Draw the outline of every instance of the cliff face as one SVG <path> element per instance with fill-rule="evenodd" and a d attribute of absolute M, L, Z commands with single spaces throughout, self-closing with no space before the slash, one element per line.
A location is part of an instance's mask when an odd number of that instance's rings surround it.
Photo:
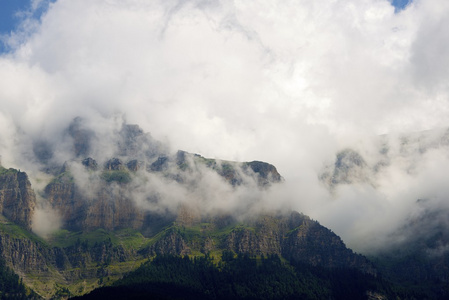
<path fill-rule="evenodd" d="M 281 181 L 282 179 L 281 175 L 278 172 L 276 168 L 272 165 L 264 162 L 258 161 L 254 161 L 243 164 L 243 168 L 244 170 L 248 170 L 248 166 L 257 176 L 258 181 L 259 185 L 265 186 L 270 184 L 271 183 L 276 183 Z"/>
<path fill-rule="evenodd" d="M 180 151 L 175 157 L 159 157 L 151 164 L 144 168 L 145 163 L 134 159 L 126 162 L 118 158 L 113 158 L 106 161 L 101 169 L 94 158 L 87 158 L 81 161 L 81 166 L 86 170 L 76 176 L 84 176 L 83 182 L 88 181 L 90 186 L 86 188 L 79 186 L 78 182 L 71 173 L 70 164 L 65 165 L 60 174 L 45 187 L 44 194 L 45 198 L 48 202 L 61 216 L 64 228 L 72 230 L 93 230 L 99 228 L 110 230 L 125 228 L 131 228 L 146 231 L 149 219 L 152 213 L 139 208 L 133 198 L 133 189 L 137 188 L 133 183 L 137 172 L 153 174 L 185 190 L 196 188 L 196 177 L 201 176 L 202 168 L 208 168 L 224 178 L 226 182 L 232 186 L 243 185 L 250 181 L 261 188 L 265 188 L 282 180 L 275 167 L 269 164 L 261 162 L 240 163 L 234 162 L 221 162 Z M 146 194 L 138 194 L 149 204 L 158 194 L 152 195 L 151 191 Z"/>
<path fill-rule="evenodd" d="M 0 254 L 8 265 L 22 278 L 25 284 L 46 298 L 53 298 L 58 286 L 76 285 L 80 281 L 85 283 L 77 289 L 75 293 L 87 292 L 97 286 L 98 278 L 111 276 L 116 278 L 133 269 L 132 264 L 129 268 L 126 264 L 140 258 L 134 249 L 127 249 L 120 245 L 114 245 L 110 240 L 100 241 L 90 245 L 86 240 L 76 242 L 68 247 L 56 247 L 38 239 L 30 233 L 23 235 L 16 225 L 3 223 L 0 230 Z M 12 233 L 7 233 L 4 226 L 12 227 L 6 230 Z M 89 285 L 85 286 L 87 281 Z"/>
<path fill-rule="evenodd" d="M 29 230 L 31 230 L 32 220 L 36 204 L 36 198 L 33 190 L 32 190 L 30 182 L 26 173 L 11 169 L 7 170 L 0 167 L 0 212 L 10 220 L 24 227 Z"/>
<path fill-rule="evenodd" d="M 90 245 L 85 241 L 80 241 L 68 247 L 51 247 L 42 242 L 31 239 L 17 237 L 7 234 L 2 234 L 0 237 L 0 254 L 4 257 L 7 264 L 12 266 L 16 272 L 23 275 L 27 274 L 40 275 L 44 276 L 55 270 L 62 272 L 69 269 L 82 267 L 85 268 L 91 265 L 97 265 L 108 264 L 114 262 L 124 262 L 134 258 L 137 255 L 135 250 L 128 250 L 119 245 L 114 245 L 109 241 L 98 242 L 94 245 Z"/>
<path fill-rule="evenodd" d="M 375 266 L 364 257 L 355 253 L 346 247 L 341 238 L 328 229 L 304 216 L 302 219 L 295 222 L 295 227 L 286 234 L 282 243 L 282 255 L 288 259 L 307 263 L 316 266 L 324 266 L 330 268 L 340 267 L 345 268 L 356 268 L 371 274 L 376 274 Z"/>
<path fill-rule="evenodd" d="M 246 226 L 238 227 L 232 230 L 229 235 L 227 235 L 223 242 L 223 246 L 226 250 L 230 250 L 239 253 L 248 253 L 254 255 L 276 254 L 281 255 L 282 249 L 282 241 L 288 229 L 287 221 L 287 217 L 261 216 L 253 220 Z"/>
<path fill-rule="evenodd" d="M 120 276 L 134 266 L 130 262 L 161 254 L 196 255 L 203 253 L 219 253 L 225 250 L 253 255 L 277 254 L 289 260 L 294 260 L 326 268 L 351 267 L 373 274 L 377 273 L 368 260 L 347 249 L 341 239 L 329 230 L 299 213 L 281 214 L 266 214 L 254 216 L 243 221 L 238 221 L 231 215 L 201 215 L 196 207 L 181 206 L 177 215 L 144 212 L 136 207 L 128 192 L 132 185 L 121 178 L 131 171 L 120 160 L 114 159 L 107 162 L 103 171 L 90 167 L 99 165 L 92 159 L 85 166 L 88 172 L 96 172 L 102 175 L 95 177 L 98 182 L 90 194 L 80 190 L 70 172 L 70 165 L 65 166 L 62 171 L 45 189 L 44 196 L 63 219 L 65 228 L 73 232 L 78 231 L 81 237 L 91 234 L 95 237 L 100 227 L 106 234 L 115 235 L 118 230 L 136 230 L 141 237 L 123 236 L 120 243 L 104 239 L 94 243 L 85 239 L 73 240 L 64 246 L 55 246 L 51 239 L 47 242 L 38 239 L 29 232 L 24 237 L 18 228 L 16 234 L 9 234 L 5 224 L 0 224 L 2 230 L 0 236 L 0 253 L 14 270 L 23 277 L 25 282 L 47 297 L 54 293 L 54 287 L 48 287 L 43 283 L 48 281 L 62 285 L 74 284 L 81 279 L 93 281 L 110 276 Z M 26 174 L 18 171 L 9 171 L 2 174 L 0 187 L 3 213 L 8 219 L 29 229 L 31 225 L 31 215 L 36 201 Z M 262 181 L 282 180 L 276 176 L 277 171 L 264 163 L 257 163 L 245 171 Z M 132 247 L 123 247 L 122 242 L 131 243 Z M 129 266 L 126 269 L 116 269 L 121 265 Z M 205 159 L 198 158 L 202 164 Z M 89 287 L 98 286 L 97 282 Z"/>
<path fill-rule="evenodd" d="M 144 254 L 152 256 L 153 255 L 169 254 L 174 255 L 182 255 L 191 254 L 191 250 L 187 243 L 181 235 L 175 230 L 170 230 L 163 238 L 159 240 L 153 245 L 143 251 Z"/>
<path fill-rule="evenodd" d="M 66 174 L 55 180 L 46 186 L 45 191 L 45 195 L 52 207 L 58 211 L 63 221 L 65 228 L 72 230 L 92 230 L 100 228 L 111 230 L 126 228 L 141 229 L 144 218 L 144 213 L 136 207 L 133 201 L 127 195 L 126 188 L 114 182 L 109 184 L 105 182 L 101 182 L 98 187 L 98 191 L 94 192 L 92 196 L 88 197 L 77 187 L 73 179 L 70 175 Z"/>
<path fill-rule="evenodd" d="M 368 165 L 360 154 L 354 150 L 350 149 L 346 149 L 339 152 L 336 155 L 334 164 L 326 167 L 320 176 L 321 181 L 330 189 L 332 190 L 339 185 L 358 183 L 371 183 L 370 176 L 374 173 L 376 169 L 381 167 L 381 162 L 373 168 Z"/>
<path fill-rule="evenodd" d="M 72 122 L 67 130 L 68 135 L 73 139 L 73 150 L 76 157 L 85 156 L 91 151 L 91 145 L 92 141 L 95 137 L 95 133 L 87 128 L 84 127 L 84 122 L 82 118 L 76 117 Z"/>
<path fill-rule="evenodd" d="M 39 274 L 44 273 L 48 271 L 48 265 L 47 267 L 48 258 L 54 257 L 52 252 L 29 239 L 14 238 L 7 234 L 2 234 L 0 237 L 0 251 L 5 260 L 8 265 L 12 266 L 15 271 L 20 274 L 34 273 Z"/>
<path fill-rule="evenodd" d="M 69 176 L 61 176 L 61 177 L 53 181 L 47 185 L 44 191 L 45 192 L 45 196 L 54 209 L 58 212 L 60 216 L 69 229 L 78 229 L 82 227 L 83 221 L 83 213 L 86 209 L 86 205 L 75 185 L 73 179 Z"/>
<path fill-rule="evenodd" d="M 153 231 L 147 226 L 152 222 L 153 214 L 149 210 L 145 211 L 137 206 L 135 199 L 139 198 L 139 203 L 149 207 L 158 201 L 158 191 L 152 192 L 134 181 L 136 177 L 145 178 L 143 181 L 156 177 L 184 190 L 201 189 L 206 188 L 196 186 L 199 178 L 211 171 L 215 172 L 233 187 L 243 185 L 262 188 L 268 188 L 270 184 L 279 183 L 282 179 L 274 166 L 264 162 L 256 161 L 245 163 L 208 159 L 196 154 L 179 151 L 174 154 L 169 154 L 167 147 L 154 139 L 137 125 L 122 124 L 120 129 L 107 134 L 107 141 L 102 140 L 102 135 L 89 128 L 85 120 L 76 117 L 65 132 L 65 140 L 72 144 L 72 159 L 65 163 L 59 173 L 51 156 L 47 156 L 44 169 L 51 165 L 51 173 L 56 176 L 44 189 L 44 198 L 60 215 L 65 229 L 93 231 L 98 228 L 113 230 L 124 228 L 132 228 L 148 232 Z M 113 157 L 91 157 L 91 155 L 101 155 L 104 145 L 108 146 L 107 153 Z M 146 191 L 136 196 L 134 192 L 136 188 Z M 51 149 L 53 145 L 47 145 L 46 149 Z M 75 170 L 70 168 L 75 165 Z"/>
<path fill-rule="evenodd" d="M 93 230 L 99 228 L 103 228 L 109 230 L 114 230 L 126 228 L 138 229 L 142 229 L 144 218 L 144 212 L 138 209 L 132 200 L 125 195 L 126 191 L 117 185 L 116 190 L 112 190 L 108 187 L 105 187 L 100 190 L 96 199 L 90 202 L 85 214 L 82 228 L 86 230 Z"/>
<path fill-rule="evenodd" d="M 355 268 L 370 274 L 376 274 L 376 270 L 366 258 L 348 249 L 340 238 L 328 229 L 304 215 L 294 212 L 287 215 L 261 215 L 243 223 L 234 221 L 221 228 L 219 219 L 210 219 L 208 224 L 203 222 L 207 220 L 199 221 L 188 226 L 178 225 L 169 230 L 154 244 L 143 252 L 149 255 L 165 253 L 183 255 L 198 252 L 205 253 L 216 250 L 228 250 L 238 253 L 246 253 L 252 255 L 262 255 L 277 254 L 287 259 L 327 268 Z"/>
<path fill-rule="evenodd" d="M 225 250 L 253 255 L 277 254 L 285 258 L 327 268 L 352 267 L 368 273 L 375 273 L 374 269 L 366 259 L 346 248 L 340 238 L 316 222 L 299 213 L 282 214 L 268 213 L 237 220 L 231 213 L 221 215 L 213 209 L 207 210 L 200 206 L 170 198 L 190 196 L 204 199 L 203 205 L 208 206 L 210 197 L 221 197 L 220 193 L 210 195 L 206 192 L 215 184 L 228 193 L 247 188 L 249 193 L 253 191 L 261 192 L 282 181 L 282 177 L 273 165 L 261 161 L 244 162 L 220 161 L 181 151 L 169 155 L 166 148 L 137 126 L 125 124 L 107 139 L 113 142 L 107 152 L 113 157 L 90 157 L 94 153 L 99 155 L 97 143 L 102 137 L 86 127 L 81 119 L 76 119 L 67 131 L 65 139 L 73 143 L 73 157 L 61 167 L 53 158 L 50 144 L 35 145 L 35 154 L 54 177 L 42 193 L 43 199 L 61 216 L 63 229 L 44 242 L 29 232 L 25 234 L 18 229 L 11 231 L 6 223 L 0 223 L 0 253 L 10 265 L 31 284 L 43 278 L 62 285 L 80 280 L 95 280 L 117 271 L 117 276 L 122 274 L 121 265 L 133 265 L 133 261 L 160 254 L 197 255 L 201 253 L 219 253 Z M 8 170 L 1 168 L 0 173 L 0 211 L 7 220 L 30 230 L 37 199 L 26 174 L 12 169 Z M 155 184 L 165 184 L 165 189 L 171 189 L 167 202 L 172 201 L 171 206 L 151 206 L 161 200 L 160 192 Z M 338 165 L 349 169 L 353 167 L 342 158 Z M 354 156 L 355 168 L 363 165 Z M 108 269 L 111 263 L 116 265 Z M 102 238 L 103 234 L 110 239 Z"/>

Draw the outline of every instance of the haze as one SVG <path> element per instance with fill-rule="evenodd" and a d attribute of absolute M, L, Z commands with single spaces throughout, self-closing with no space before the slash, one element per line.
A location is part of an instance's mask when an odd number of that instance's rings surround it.
<path fill-rule="evenodd" d="M 122 119 L 131 124 L 138 124 L 155 138 L 169 144 L 172 150 L 181 149 L 208 157 L 240 161 L 262 160 L 274 164 L 285 179 L 285 184 L 273 189 L 265 202 L 271 207 L 289 207 L 308 214 L 336 232 L 351 246 L 362 250 L 385 241 L 392 229 L 415 212 L 417 198 L 438 198 L 432 205 L 447 207 L 445 175 L 449 165 L 447 148 L 436 148 L 418 155 L 416 146 L 410 146 L 410 155 L 399 154 L 397 136 L 432 129 L 443 131 L 448 127 L 449 99 L 449 2 L 442 0 L 416 0 L 399 11 L 387 0 L 251 1 L 225 1 L 57 0 L 37 21 L 32 14 L 42 1 L 33 1 L 34 5 L 15 31 L 2 37 L 5 50 L 0 57 L 0 150 L 3 166 L 38 172 L 25 146 L 42 139 L 56 143 L 74 117 L 81 116 L 102 131 Z M 334 163 L 336 152 L 348 148 L 357 149 L 369 164 L 374 165 L 378 158 L 378 138 L 386 133 L 392 150 L 388 167 L 378 175 L 369 174 L 371 181 L 344 185 L 332 193 L 319 179 L 324 167 Z M 60 149 L 60 160 L 64 161 L 64 151 Z"/>

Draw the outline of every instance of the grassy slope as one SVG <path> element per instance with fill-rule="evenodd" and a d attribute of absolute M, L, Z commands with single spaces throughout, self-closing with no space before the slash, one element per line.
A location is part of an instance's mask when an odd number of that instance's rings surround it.
<path fill-rule="evenodd" d="M 254 230 L 239 223 L 218 229 L 211 223 L 199 223 L 192 226 L 181 226 L 175 223 L 168 226 L 152 237 L 144 237 L 140 232 L 130 229 L 124 229 L 112 232 L 101 229 L 89 232 L 73 232 L 63 229 L 44 239 L 28 231 L 0 216 L 0 235 L 7 235 L 15 239 L 28 239 L 37 244 L 44 249 L 49 249 L 54 247 L 65 248 L 72 246 L 80 242 L 87 243 L 88 247 L 92 247 L 96 243 L 110 241 L 115 247 L 120 245 L 125 249 L 138 251 L 152 245 L 169 233 L 173 230 L 177 231 L 189 245 L 191 249 L 191 256 L 204 256 L 200 249 L 201 241 L 208 237 L 219 243 L 222 239 L 233 231 L 245 228 Z M 138 268 L 147 258 L 138 255 L 136 260 L 132 260 L 125 262 L 112 262 L 104 267 L 93 262 L 81 270 L 77 268 L 68 269 L 61 272 L 50 266 L 48 272 L 32 273 L 24 275 L 24 282 L 30 287 L 41 295 L 47 298 L 56 294 L 63 296 L 68 292 L 72 295 L 78 295 L 83 294 L 103 285 L 107 285 L 120 278 L 126 273 Z M 222 250 L 218 249 L 209 254 L 217 261 L 221 256 Z M 94 275 L 89 277 L 82 276 L 82 279 L 77 279 L 80 273 Z M 104 277 L 100 274 L 109 274 Z M 0 168 L 0 173 L 5 171 Z"/>
<path fill-rule="evenodd" d="M 62 296 L 66 287 L 72 295 L 81 294 L 85 293 L 99 286 L 103 285 L 121 278 L 124 274 L 133 270 L 140 266 L 146 260 L 142 257 L 136 260 L 132 260 L 125 262 L 113 262 L 106 266 L 100 266 L 94 262 L 86 266 L 82 271 L 78 268 L 67 269 L 61 272 L 49 265 L 48 271 L 43 273 L 38 271 L 35 273 L 22 274 L 27 285 L 44 297 L 49 297 L 53 295 L 57 292 Z M 48 249 L 54 247 L 58 247 L 63 248 L 75 245 L 79 241 L 87 241 L 89 247 L 94 245 L 95 243 L 110 240 L 115 245 L 121 245 L 126 249 L 138 249 L 144 244 L 146 240 L 139 232 L 127 229 L 114 232 L 108 232 L 101 229 L 91 232 L 84 233 L 80 232 L 70 232 L 66 230 L 60 230 L 46 240 L 43 239 L 0 216 L 0 235 L 4 236 L 8 236 L 13 239 L 27 239 L 37 244 L 43 249 Z M 91 278 L 76 279 L 80 272 L 94 274 Z M 107 273 L 106 278 L 97 277 L 97 274 Z"/>

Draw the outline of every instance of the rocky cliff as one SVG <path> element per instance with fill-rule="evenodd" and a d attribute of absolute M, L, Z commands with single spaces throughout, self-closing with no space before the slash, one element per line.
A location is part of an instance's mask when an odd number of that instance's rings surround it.
<path fill-rule="evenodd" d="M 81 119 L 76 119 L 65 132 L 64 140 L 70 144 L 72 158 L 61 163 L 54 154 L 55 145 L 41 140 L 33 144 L 36 158 L 43 166 L 42 171 L 53 177 L 40 193 L 43 206 L 48 205 L 61 218 L 62 226 L 42 240 L 31 232 L 33 214 L 36 208 L 36 197 L 26 174 L 16 170 L 0 168 L 0 212 L 4 217 L 0 223 L 0 253 L 11 267 L 42 295 L 49 297 L 61 286 L 70 286 L 71 293 L 80 294 L 103 283 L 104 278 L 120 276 L 138 266 L 134 263 L 158 254 L 201 255 L 208 253 L 219 255 L 224 251 L 254 255 L 277 254 L 285 259 L 327 268 L 355 268 L 374 275 L 375 270 L 365 258 L 348 250 L 339 237 L 318 223 L 301 214 L 293 212 L 284 214 L 260 211 L 256 197 L 284 180 L 274 166 L 262 161 L 239 162 L 211 159 L 183 151 L 172 153 L 161 143 L 156 141 L 136 125 L 123 124 L 119 129 L 102 136 L 94 131 Z M 340 158 L 337 167 L 350 173 L 352 169 L 363 168 L 363 162 L 354 153 Z M 229 208 L 228 202 L 235 202 L 237 206 L 253 193 L 257 196 L 251 200 L 255 213 L 237 212 Z"/>
<path fill-rule="evenodd" d="M 207 253 L 213 251 L 229 250 L 235 253 L 244 253 L 252 255 L 263 255 L 276 254 L 287 259 L 327 268 L 355 268 L 367 273 L 375 275 L 377 271 L 369 260 L 347 248 L 341 239 L 331 231 L 304 215 L 294 212 L 284 215 L 277 215 L 269 214 L 256 216 L 242 223 L 235 220 L 229 222 L 223 227 L 219 218 L 199 221 L 188 226 L 176 224 L 160 236 L 158 241 L 143 251 L 147 255 L 152 255 L 164 253 L 182 255 L 194 253 Z"/>
<path fill-rule="evenodd" d="M 148 176 L 152 174 L 165 181 L 168 186 L 177 187 L 186 190 L 205 187 L 196 187 L 198 178 L 202 176 L 202 168 L 208 169 L 222 177 L 229 186 L 244 185 L 251 181 L 261 188 L 267 188 L 271 184 L 280 182 L 282 178 L 274 166 L 263 162 L 250 162 L 246 163 L 230 162 L 222 162 L 181 151 L 175 155 L 159 157 L 145 169 L 145 163 L 134 159 L 127 162 L 117 158 L 111 158 L 101 165 L 94 159 L 89 157 L 79 162 L 66 163 L 60 172 L 44 189 L 44 198 L 61 216 L 65 228 L 72 230 L 93 230 L 97 228 L 103 228 L 109 230 L 115 230 L 123 228 L 132 228 L 147 231 L 150 222 L 150 218 L 153 214 L 151 210 L 145 210 L 135 202 L 135 197 L 141 198 L 147 206 L 158 201 L 158 193 L 144 188 L 143 183 L 135 184 L 135 180 L 151 180 Z M 71 169 L 70 164 L 75 167 L 80 165 L 84 166 L 84 171 L 77 171 L 76 177 Z M 144 192 L 140 192 L 143 188 Z"/>
<path fill-rule="evenodd" d="M 299 213 L 278 214 L 272 213 L 254 215 L 243 220 L 237 219 L 231 214 L 202 215 L 196 208 L 186 205 L 180 206 L 177 214 L 146 212 L 139 210 L 127 192 L 132 185 L 127 181 L 123 182 L 120 173 L 105 177 L 104 172 L 132 172 L 118 158 L 105 163 L 104 168 L 89 169 L 97 164 L 92 160 L 83 165 L 87 174 L 98 172 L 93 193 L 87 194 L 79 188 L 68 164 L 61 169 L 61 173 L 46 186 L 44 196 L 64 220 L 64 230 L 57 237 L 51 236 L 45 241 L 24 230 L 17 224 L 29 229 L 32 223 L 22 222 L 26 214 L 20 209 L 33 213 L 35 201 L 34 194 L 25 173 L 10 170 L 2 175 L 2 203 L 7 203 L 12 196 L 20 199 L 14 210 L 7 206 L 4 222 L 0 224 L 0 253 L 14 270 L 23 277 L 25 282 L 45 297 L 49 297 L 62 286 L 71 286 L 71 293 L 83 293 L 101 284 L 98 278 L 116 278 L 138 266 L 134 262 L 159 254 L 198 255 L 209 253 L 220 253 L 225 250 L 253 255 L 277 254 L 287 259 L 327 268 L 349 267 L 359 269 L 366 273 L 377 274 L 368 260 L 346 248 L 340 238 L 318 223 Z M 254 169 L 248 172 L 261 180 L 281 180 L 280 176 L 276 179 L 277 171 L 266 164 L 257 162 Z M 79 286 L 79 280 L 90 282 L 87 286 Z M 247 168 L 251 167 L 251 163 L 246 163 Z M 30 202 L 27 207 L 20 205 Z M 186 168 L 194 169 L 192 164 Z M 44 282 L 51 282 L 50 287 Z M 204 159 L 196 157 L 203 163 Z"/>
<path fill-rule="evenodd" d="M 110 176 L 104 180 L 97 179 L 98 182 L 91 193 L 87 194 L 80 189 L 76 184 L 72 176 L 68 172 L 60 175 L 45 187 L 45 197 L 51 205 L 60 215 L 64 223 L 64 227 L 71 230 L 92 230 L 100 228 L 111 230 L 126 228 L 141 229 L 143 224 L 144 216 L 143 211 L 138 209 L 128 194 L 126 187 L 115 182 L 115 179 Z"/>
<path fill-rule="evenodd" d="M 72 230 L 93 230 L 97 228 L 112 230 L 131 228 L 149 232 L 153 223 L 154 211 L 162 211 L 166 214 L 165 208 L 157 205 L 161 192 L 144 187 L 150 181 L 164 181 L 168 189 L 179 189 L 187 191 L 194 189 L 205 189 L 197 183 L 209 175 L 206 170 L 214 172 L 232 186 L 257 185 L 262 188 L 267 188 L 272 184 L 280 182 L 282 178 L 273 165 L 264 162 L 256 161 L 243 163 L 210 159 L 183 151 L 170 154 L 167 147 L 154 139 L 137 125 L 123 123 L 120 129 L 106 134 L 107 140 L 102 140 L 103 136 L 95 132 L 84 119 L 76 118 L 66 131 L 66 138 L 71 144 L 73 156 L 72 160 L 65 162 L 57 173 L 54 166 L 51 170 L 55 177 L 44 189 L 44 200 L 59 213 L 63 223 L 63 227 Z M 112 157 L 93 157 L 90 155 L 104 155 L 104 151 L 98 151 L 99 146 L 104 147 L 108 144 L 108 152 Z M 49 143 L 47 152 L 52 152 L 52 147 Z M 46 160 L 52 160 L 50 155 Z M 48 164 L 55 165 L 54 161 Z"/>
<path fill-rule="evenodd" d="M 352 250 L 347 248 L 339 236 L 328 229 L 322 226 L 317 222 L 305 216 L 300 216 L 296 215 L 290 219 L 294 227 L 285 235 L 282 244 L 282 254 L 285 258 L 310 264 L 314 266 L 323 266 L 329 268 L 355 268 L 367 273 L 376 274 L 376 271 L 372 263 L 362 256 L 354 253 Z"/>
<path fill-rule="evenodd" d="M 138 266 L 128 263 L 140 258 L 134 249 L 126 248 L 121 245 L 114 244 L 109 240 L 102 240 L 92 243 L 79 239 L 64 246 L 56 246 L 50 241 L 45 241 L 28 232 L 23 232 L 21 227 L 7 221 L 3 221 L 0 225 L 0 254 L 7 264 L 19 275 L 23 278 L 24 283 L 46 298 L 52 297 L 59 287 L 70 286 L 77 286 L 76 293 L 83 293 L 89 291 L 98 285 L 98 278 L 110 276 L 116 278 Z M 79 286 L 79 282 L 85 281 L 83 285 Z"/>
<path fill-rule="evenodd" d="M 30 182 L 26 173 L 18 171 L 14 169 L 6 169 L 0 166 L 0 213 L 10 220 L 24 227 L 29 230 L 31 230 L 33 216 L 36 203 L 36 199 L 34 191 L 32 190 Z"/>

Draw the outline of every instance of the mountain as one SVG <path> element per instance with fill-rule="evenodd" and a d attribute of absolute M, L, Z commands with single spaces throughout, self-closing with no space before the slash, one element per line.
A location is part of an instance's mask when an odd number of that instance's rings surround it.
<path fill-rule="evenodd" d="M 449 154 L 449 130 L 432 130 L 396 136 L 381 136 L 377 138 L 372 149 L 345 148 L 338 152 L 333 160 L 324 167 L 319 177 L 324 186 L 334 195 L 350 187 L 367 186 L 376 191 L 390 202 L 397 201 L 397 207 L 404 203 L 401 213 L 392 221 L 384 218 L 385 223 L 398 224 L 391 227 L 384 233 L 383 244 L 377 244 L 376 248 L 365 253 L 375 264 L 378 270 L 386 278 L 399 284 L 405 290 L 419 298 L 434 299 L 447 299 L 449 295 L 448 283 L 449 257 L 449 216 L 448 199 L 445 190 L 447 184 L 444 180 L 445 172 L 444 158 Z M 406 199 L 391 196 L 387 191 L 381 189 L 387 178 L 393 179 L 390 174 L 398 177 L 400 171 L 402 176 L 397 182 L 400 189 L 409 189 L 414 192 L 404 192 Z M 412 183 L 408 186 L 403 183 L 408 180 Z"/>
<path fill-rule="evenodd" d="M 33 215 L 36 204 L 36 197 L 26 173 L 11 169 L 6 169 L 0 166 L 0 211 L 5 217 L 29 230 L 31 229 Z"/>
<path fill-rule="evenodd" d="M 398 298 L 402 299 L 443 298 L 449 295 L 447 287 L 448 249 L 447 210 L 440 198 L 424 198 L 414 201 L 415 212 L 399 222 L 400 226 L 391 230 L 383 245 L 367 253 L 369 259 L 348 249 L 341 238 L 318 222 L 299 212 L 269 208 L 270 201 L 274 201 L 272 190 L 283 187 L 284 179 L 273 165 L 260 161 L 240 162 L 206 158 L 200 155 L 180 150 L 173 151 L 136 125 L 122 123 L 116 126 L 100 126 L 77 117 L 57 139 L 38 139 L 30 143 L 33 151 L 25 151 L 28 162 L 23 165 L 33 165 L 32 175 L 16 169 L 0 167 L 0 254 L 6 265 L 21 277 L 25 285 L 37 293 L 26 292 L 30 297 L 61 298 L 86 294 L 100 286 L 113 287 L 93 292 L 89 298 L 102 293 L 119 295 L 125 291 L 163 299 L 179 298 L 186 293 L 195 298 L 222 299 L 231 288 L 235 299 L 263 298 L 282 299 L 302 295 L 304 299 L 345 299 L 350 298 L 373 299 Z M 392 145 L 389 137 L 379 137 L 374 157 L 354 148 L 344 148 L 323 169 L 319 178 L 332 197 L 336 197 L 349 186 L 367 187 L 371 190 L 382 189 L 381 179 L 399 161 L 408 174 L 418 174 L 420 164 L 416 158 L 431 156 L 448 146 L 445 132 L 441 135 L 416 134 L 399 139 L 399 146 Z M 181 258 L 185 270 L 178 279 L 170 277 L 161 283 L 155 279 L 175 267 Z M 196 281 L 204 281 L 205 286 L 199 287 Z"/>
<path fill-rule="evenodd" d="M 261 203 L 268 191 L 275 185 L 280 185 L 284 180 L 273 165 L 261 161 L 238 162 L 210 159 L 183 151 L 170 152 L 167 146 L 155 140 L 136 125 L 123 124 L 110 132 L 97 133 L 84 119 L 76 118 L 64 133 L 62 139 L 64 145 L 46 140 L 32 142 L 34 159 L 47 182 L 40 181 L 41 189 L 34 190 L 26 173 L 18 170 L 2 168 L 0 174 L 1 219 L 0 226 L 0 252 L 7 265 L 23 278 L 23 282 L 43 297 L 65 297 L 84 294 L 99 286 L 111 284 L 149 259 L 166 255 L 198 257 L 209 257 L 216 261 L 228 253 L 262 258 L 274 255 L 283 259 L 282 266 L 288 268 L 288 263 L 328 270 L 350 269 L 375 279 L 379 273 L 369 260 L 347 248 L 341 239 L 331 231 L 303 214 L 291 211 L 267 211 Z M 69 155 L 61 156 L 60 149 L 69 149 Z"/>
<path fill-rule="evenodd" d="M 153 220 L 154 227 L 150 234 L 148 230 L 127 228 L 110 230 L 99 227 L 86 229 L 81 231 L 62 229 L 45 239 L 36 236 L 31 232 L 5 218 L 0 227 L 0 250 L 7 263 L 19 274 L 23 276 L 24 282 L 41 295 L 47 297 L 58 295 L 82 294 L 97 286 L 110 283 L 137 267 L 148 258 L 167 254 L 200 256 L 209 255 L 218 258 L 225 251 L 256 256 L 275 254 L 286 259 L 311 266 L 328 268 L 354 268 L 365 274 L 375 276 L 377 272 L 373 265 L 364 257 L 354 253 L 344 245 L 340 238 L 317 222 L 299 213 L 257 215 L 244 221 L 240 221 L 229 215 L 199 218 L 194 218 L 187 208 L 181 208 L 178 214 L 172 218 L 164 216 L 154 216 L 160 224 Z"/>
<path fill-rule="evenodd" d="M 448 221 L 449 211 L 446 209 L 435 209 L 432 199 L 420 199 L 415 204 L 422 209 L 422 213 L 416 216 L 409 217 L 404 225 L 393 233 L 391 238 L 400 241 L 387 247 L 376 253 L 372 258 L 378 267 L 386 277 L 393 281 L 398 282 L 407 289 L 428 298 L 435 299 L 444 299 L 449 297 L 449 292 L 447 288 L 447 284 L 449 280 L 448 272 L 449 268 L 449 240 Z"/>
<path fill-rule="evenodd" d="M 222 259 L 217 263 L 209 256 L 191 258 L 168 255 L 157 256 L 109 287 L 99 288 L 88 294 L 74 299 L 168 299 L 385 299 L 385 296 L 396 296 L 389 289 L 388 283 L 374 276 L 352 269 L 327 269 L 294 262 L 288 265 L 282 262 L 281 258 L 276 255 L 263 256 L 257 258 L 244 254 L 235 255 L 231 252 L 223 252 Z"/>

